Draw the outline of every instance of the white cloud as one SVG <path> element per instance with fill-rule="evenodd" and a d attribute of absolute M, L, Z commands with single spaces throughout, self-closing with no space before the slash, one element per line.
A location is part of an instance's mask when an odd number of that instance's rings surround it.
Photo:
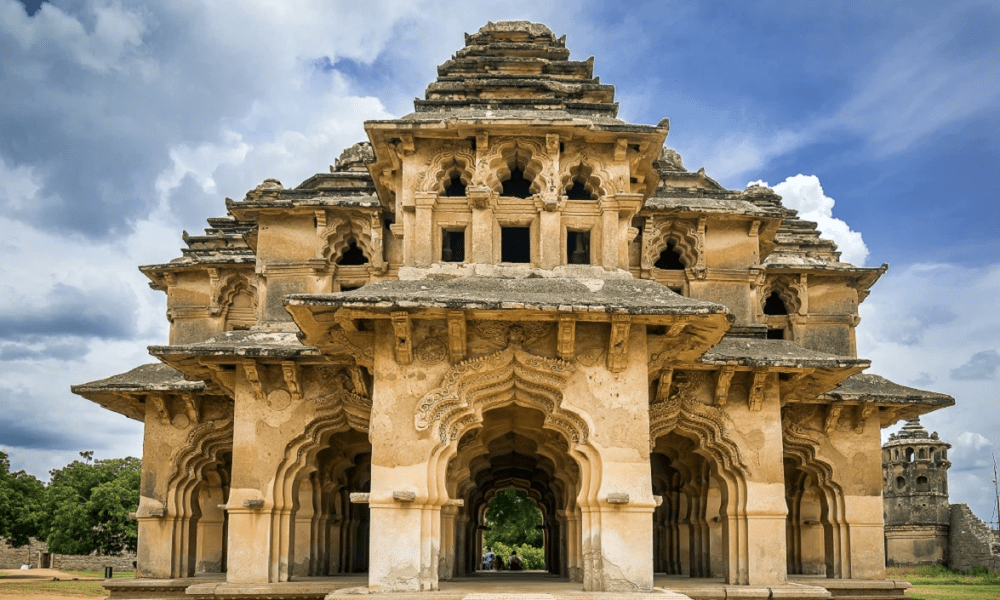
<path fill-rule="evenodd" d="M 871 371 L 902 384 L 949 394 L 955 398 L 956 406 L 924 415 L 922 422 L 929 431 L 938 431 L 942 440 L 954 445 L 949 457 L 953 462 L 950 484 L 950 501 L 969 504 L 979 517 L 988 518 L 991 513 L 992 495 L 984 495 L 985 483 L 992 480 L 992 452 L 1000 450 L 1000 416 L 995 409 L 995 379 L 953 379 L 950 373 L 969 361 L 970 356 L 1000 341 L 1000 315 L 996 310 L 996 290 L 1000 288 L 1000 263 L 974 269 L 952 264 L 918 264 L 897 270 L 890 269 L 874 287 L 871 295 L 860 307 L 862 321 L 857 334 L 859 356 L 873 360 Z M 883 432 L 886 436 L 898 426 Z"/>
<path fill-rule="evenodd" d="M 841 253 L 841 261 L 864 267 L 869 252 L 860 232 L 853 231 L 844 221 L 833 217 L 834 199 L 825 195 L 818 177 L 814 175 L 804 175 L 800 174 L 788 178 L 773 187 L 774 191 L 781 196 L 783 205 L 799 212 L 798 216 L 803 219 L 816 222 L 823 237 L 834 241 Z M 749 183 L 769 187 L 767 183 L 759 180 Z"/>

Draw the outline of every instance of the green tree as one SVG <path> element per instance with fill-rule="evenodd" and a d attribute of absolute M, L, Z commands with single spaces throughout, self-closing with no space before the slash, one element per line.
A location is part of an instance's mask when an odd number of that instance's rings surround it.
<path fill-rule="evenodd" d="M 11 546 L 18 547 L 27 544 L 30 537 L 37 537 L 43 523 L 43 508 L 45 492 L 44 485 L 33 476 L 22 470 L 15 473 L 10 473 L 10 464 L 8 455 L 0 450 L 0 536 L 5 537 Z"/>
<path fill-rule="evenodd" d="M 542 514 L 536 507 L 534 502 L 528 499 L 525 493 L 514 488 L 508 488 L 498 493 L 490 503 L 485 518 L 485 525 L 491 529 L 484 534 L 484 545 L 492 546 L 500 542 L 510 547 L 525 545 L 541 548 L 543 538 L 542 532 L 536 528 L 543 523 Z"/>
<path fill-rule="evenodd" d="M 132 457 L 92 461 L 93 452 L 80 452 L 83 461 L 78 460 L 61 469 L 51 471 L 51 478 L 45 500 L 47 519 L 45 530 L 50 552 L 65 554 L 88 554 L 94 551 L 104 554 L 116 554 L 125 551 L 135 551 L 137 544 L 137 525 L 129 516 L 138 509 L 141 460 Z"/>

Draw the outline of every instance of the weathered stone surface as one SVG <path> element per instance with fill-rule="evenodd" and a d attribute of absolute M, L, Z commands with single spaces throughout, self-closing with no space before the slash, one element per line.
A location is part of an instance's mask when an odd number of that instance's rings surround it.
<path fill-rule="evenodd" d="M 74 392 L 145 423 L 137 580 L 109 585 L 116 597 L 320 597 L 330 591 L 307 579 L 337 576 L 347 589 L 332 595 L 424 593 L 480 568 L 485 506 L 508 486 L 523 489 L 544 515 L 546 569 L 592 595 L 653 593 L 654 573 L 725 580 L 692 589 L 690 597 L 828 597 L 824 587 L 787 582 L 788 574 L 829 576 L 841 592 L 900 595 L 903 588 L 885 578 L 879 426 L 928 412 L 953 400 L 857 373 L 871 364 L 856 355 L 857 308 L 884 270 L 842 264 L 835 246 L 764 187 L 728 191 L 703 171 L 685 171 L 680 155 L 664 146 L 670 121 L 640 126 L 619 121 L 613 87 L 594 77 L 593 60 L 572 61 L 565 42 L 543 25 L 515 21 L 486 24 L 446 63 L 407 117 L 364 123 L 369 140 L 347 148 L 331 169 L 290 188 L 269 178 L 238 200 L 226 199 L 227 217 L 210 220 L 205 236 L 187 236 L 181 259 L 141 268 L 167 297 L 170 340 L 149 350 L 164 363 L 74 388 Z"/>

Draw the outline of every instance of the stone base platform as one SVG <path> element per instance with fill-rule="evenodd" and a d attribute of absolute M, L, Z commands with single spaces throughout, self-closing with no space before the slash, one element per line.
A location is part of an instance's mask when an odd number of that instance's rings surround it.
<path fill-rule="evenodd" d="M 658 575 L 651 593 L 584 592 L 580 583 L 541 573 L 501 573 L 485 573 L 441 582 L 438 592 L 369 593 L 366 574 L 310 578 L 278 584 L 234 584 L 226 582 L 223 575 L 205 575 L 192 578 L 167 580 L 145 579 L 117 579 L 104 582 L 110 600 L 430 600 L 724 600 L 737 599 L 812 600 L 880 600 L 903 597 L 910 583 L 891 579 L 876 581 L 791 577 L 789 583 L 778 586 L 745 586 L 727 585 L 720 579 L 696 579 Z"/>

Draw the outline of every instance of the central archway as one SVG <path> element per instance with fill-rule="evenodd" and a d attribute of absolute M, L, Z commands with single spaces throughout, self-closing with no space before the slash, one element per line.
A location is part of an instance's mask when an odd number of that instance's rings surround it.
<path fill-rule="evenodd" d="M 462 506 L 456 514 L 456 534 L 452 551 L 452 540 L 442 542 L 444 554 L 442 578 L 472 573 L 479 567 L 483 553 L 483 534 L 488 503 L 501 491 L 512 487 L 524 492 L 542 513 L 543 547 L 546 571 L 578 581 L 582 580 L 583 562 L 580 524 L 582 515 L 576 499 L 582 487 L 580 465 L 570 454 L 568 441 L 561 433 L 545 426 L 546 417 L 542 411 L 513 402 L 484 412 L 481 424 L 463 435 L 447 467 L 446 480 L 449 496 L 461 500 Z M 455 556 L 452 570 L 448 555 Z"/>

